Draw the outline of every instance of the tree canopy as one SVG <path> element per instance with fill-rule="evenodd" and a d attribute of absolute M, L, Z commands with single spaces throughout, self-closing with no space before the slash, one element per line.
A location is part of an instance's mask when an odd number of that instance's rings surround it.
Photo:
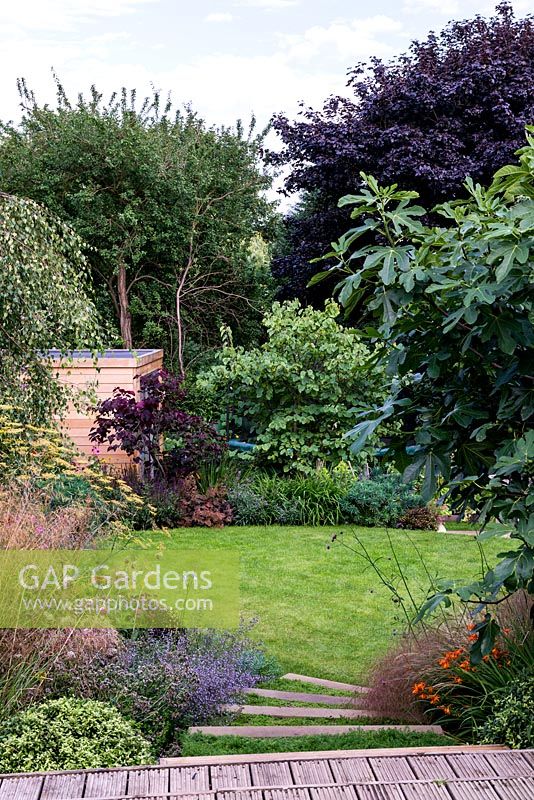
<path fill-rule="evenodd" d="M 439 34 L 431 33 L 425 40 L 414 42 L 407 54 L 387 64 L 374 58 L 369 65 L 358 64 L 348 73 L 352 98 L 331 97 L 320 111 L 304 108 L 296 122 L 278 114 L 273 123 L 284 145 L 280 153 L 271 154 L 272 162 L 289 170 L 285 190 L 300 193 L 302 203 L 286 222 L 287 248 L 274 264 L 274 272 L 287 297 L 304 297 L 311 301 L 323 298 L 326 287 L 305 288 L 314 270 L 309 261 L 324 251 L 347 225 L 346 210 L 336 208 L 338 198 L 358 188 L 361 170 L 385 184 L 395 181 L 401 188 L 417 190 L 425 207 L 462 196 L 464 180 L 469 174 L 475 182 L 488 183 L 496 170 L 510 161 L 515 151 L 521 146 L 524 127 L 534 120 L 534 17 L 515 18 L 510 3 L 500 2 L 493 17 L 452 22 Z"/>
<path fill-rule="evenodd" d="M 350 310 L 362 292 L 370 292 L 373 323 L 366 330 L 368 336 L 384 343 L 383 362 L 394 381 L 394 392 L 384 404 L 366 412 L 351 433 L 356 436 L 356 452 L 386 419 L 402 423 L 390 433 L 387 457 L 403 470 L 407 481 L 424 473 L 423 490 L 428 501 L 441 486 L 457 505 L 482 509 L 481 524 L 496 520 L 481 536 L 512 536 L 512 540 L 499 563 L 481 580 L 460 588 L 452 582 L 443 584 L 439 593 L 428 600 L 427 611 L 442 602 L 449 604 L 452 592 L 482 608 L 499 601 L 501 594 L 523 588 L 534 594 L 534 433 L 531 426 L 534 412 L 534 376 L 531 369 L 534 344 L 534 125 L 528 128 L 527 145 L 519 151 L 519 164 L 499 169 L 489 189 L 467 180 L 467 198 L 440 204 L 434 211 L 441 224 L 425 226 L 426 208 L 413 204 L 419 193 L 400 190 L 396 184 L 383 187 L 372 177 L 362 174 L 363 191 L 340 199 L 339 207 L 350 208 L 358 224 L 343 235 L 324 258 L 332 265 L 316 277 L 317 282 L 331 273 L 338 275 L 341 303 Z M 487 653 L 497 629 L 489 613 L 478 631 L 478 656 Z M 379 244 L 364 244 L 369 231 L 377 235 Z"/>
<path fill-rule="evenodd" d="M 15 405 L 25 418 L 37 422 L 48 422 L 52 414 L 61 411 L 66 397 L 66 388 L 53 377 L 48 351 L 55 347 L 63 354 L 79 348 L 95 347 L 99 340 L 99 323 L 96 309 L 87 291 L 90 278 L 81 240 L 72 230 L 47 210 L 31 200 L 0 194 L 0 398 L 2 403 Z"/>
<path fill-rule="evenodd" d="M 207 128 L 191 109 L 174 113 L 170 102 L 163 102 L 157 92 L 139 104 L 134 92 L 113 95 L 107 103 L 93 86 L 90 96 L 72 104 L 57 81 L 57 107 L 40 106 L 23 81 L 19 85 L 25 113 L 19 126 L 3 125 L 0 137 L 0 186 L 6 191 L 38 200 L 71 225 L 83 239 L 102 316 L 113 321 L 125 346 L 164 346 L 168 356 L 183 369 L 188 344 L 205 346 L 218 337 L 219 323 L 233 321 L 239 334 L 241 317 L 235 305 L 246 306 L 250 316 L 261 318 L 267 278 L 258 279 L 258 264 L 252 240 L 268 228 L 273 214 L 262 192 L 270 183 L 259 164 L 259 148 L 263 138 L 252 131 Z"/>

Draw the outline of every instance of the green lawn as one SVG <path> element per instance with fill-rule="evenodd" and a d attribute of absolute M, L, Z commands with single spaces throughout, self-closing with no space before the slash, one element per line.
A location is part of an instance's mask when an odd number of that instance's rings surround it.
<path fill-rule="evenodd" d="M 380 558 L 383 569 L 394 572 L 394 564 L 385 531 L 378 529 L 272 527 L 228 527 L 218 530 L 199 528 L 141 534 L 145 542 L 163 543 L 170 548 L 222 550 L 237 549 L 241 558 L 241 608 L 245 619 L 259 619 L 252 635 L 264 642 L 268 651 L 280 661 L 284 670 L 356 683 L 365 681 L 369 669 L 378 656 L 384 652 L 405 624 L 399 610 L 371 571 L 352 553 L 337 543 L 327 550 L 332 534 L 344 530 L 347 544 L 352 544 L 351 534 L 356 533 L 375 558 Z M 415 547 L 423 554 L 427 569 L 435 577 L 471 578 L 480 568 L 479 550 L 475 538 L 426 532 L 395 531 L 392 535 L 397 556 L 403 567 L 411 590 L 421 598 L 429 582 Z M 485 552 L 492 558 L 503 545 L 491 542 L 485 545 Z"/>
<path fill-rule="evenodd" d="M 343 734 L 304 736 L 277 738 L 251 738 L 226 736 L 216 737 L 199 734 L 184 734 L 181 741 L 181 756 L 190 757 L 227 754 L 252 753 L 299 752 L 329 750 L 441 746 L 454 743 L 449 737 L 431 733 L 413 733 L 390 730 L 361 733 L 356 731 Z"/>

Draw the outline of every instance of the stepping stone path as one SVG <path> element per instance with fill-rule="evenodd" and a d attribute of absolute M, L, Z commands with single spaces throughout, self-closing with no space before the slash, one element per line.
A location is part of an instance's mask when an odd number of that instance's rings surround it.
<path fill-rule="evenodd" d="M 241 726 L 198 726 L 189 728 L 189 733 L 200 733 L 213 736 L 241 736 L 249 738 L 280 738 L 311 735 L 333 735 L 347 733 L 352 731 L 373 732 L 384 730 L 394 730 L 406 732 L 430 732 L 439 734 L 443 733 L 442 727 L 435 725 L 410 725 L 378 724 L 376 725 L 291 725 L 255 726 L 251 725 Z"/>
<path fill-rule="evenodd" d="M 314 693 L 284 691 L 267 689 L 253 688 L 245 690 L 247 694 L 265 698 L 281 700 L 289 702 L 318 703 L 325 705 L 342 706 L 354 705 L 356 698 L 345 696 L 338 696 Z"/>
<path fill-rule="evenodd" d="M 297 707 L 277 706 L 241 705 L 227 705 L 224 710 L 233 713 L 239 712 L 243 714 L 252 715 L 262 715 L 275 717 L 294 718 L 309 718 L 313 717 L 320 718 L 362 718 L 379 717 L 383 715 L 370 711 L 342 708 Z"/>
<path fill-rule="evenodd" d="M 288 722 L 275 725 L 238 725 L 197 726 L 189 728 L 189 732 L 215 736 L 237 736 L 259 738 L 267 738 L 310 735 L 341 734 L 353 731 L 367 732 L 385 730 L 397 730 L 411 732 L 430 732 L 443 734 L 442 728 L 436 725 L 386 724 L 359 725 L 355 724 L 291 724 L 291 720 L 314 718 L 318 720 L 337 719 L 382 718 L 379 713 L 357 708 L 358 696 L 370 691 L 367 687 L 291 673 L 282 676 L 285 681 L 293 681 L 342 692 L 350 692 L 351 695 L 335 695 L 310 692 L 251 688 L 246 690 L 246 694 L 264 698 L 280 700 L 286 703 L 309 703 L 320 704 L 328 707 L 284 705 L 241 705 L 235 704 L 227 705 L 224 710 L 230 713 L 287 719 Z"/>

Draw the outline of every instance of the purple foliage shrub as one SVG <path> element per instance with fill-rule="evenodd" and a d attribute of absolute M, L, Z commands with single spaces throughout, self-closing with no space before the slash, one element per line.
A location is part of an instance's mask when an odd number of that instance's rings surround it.
<path fill-rule="evenodd" d="M 534 17 L 515 18 L 511 3 L 500 1 L 493 16 L 452 22 L 440 33 L 430 33 L 425 39 L 414 42 L 406 54 L 388 63 L 376 58 L 365 64 L 357 63 L 349 73 L 348 87 L 353 96 L 330 97 L 319 111 L 304 104 L 296 121 L 278 113 L 272 125 L 284 144 L 269 156 L 274 166 L 286 168 L 286 192 L 301 194 L 301 204 L 286 220 L 287 245 L 273 264 L 273 274 L 282 287 L 282 297 L 301 297 L 321 306 L 325 295 L 330 296 L 337 277 L 327 283 L 305 288 L 318 267 L 310 261 L 328 250 L 348 225 L 347 208 L 337 209 L 338 198 L 360 191 L 359 171 L 372 175 L 382 184 L 398 183 L 400 188 L 418 190 L 421 204 L 428 209 L 445 200 L 465 196 L 464 182 L 467 175 L 484 185 L 490 182 L 495 170 L 511 162 L 514 152 L 524 144 L 524 127 L 534 119 Z M 361 304 L 362 316 L 367 306 L 367 294 Z"/>
<path fill-rule="evenodd" d="M 224 440 L 217 433 L 211 424 L 199 417 L 179 409 L 186 397 L 181 378 L 173 376 L 163 369 L 141 378 L 141 399 L 137 400 L 133 392 L 117 387 L 112 396 L 98 404 L 95 424 L 90 433 L 91 441 L 98 444 L 107 444 L 108 451 L 124 450 L 138 464 L 143 456 L 147 459 L 148 474 L 169 481 L 184 477 L 196 471 L 202 462 L 219 460 L 225 448 Z"/>

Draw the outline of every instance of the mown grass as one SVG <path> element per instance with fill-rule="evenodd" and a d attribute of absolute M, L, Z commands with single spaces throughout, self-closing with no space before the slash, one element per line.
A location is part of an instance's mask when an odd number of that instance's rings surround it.
<path fill-rule="evenodd" d="M 267 726 L 280 725 L 284 726 L 305 725 L 362 725 L 393 724 L 398 725 L 400 721 L 396 720 L 383 718 L 379 719 L 375 718 L 359 717 L 354 719 L 348 718 L 287 717 L 274 717 L 269 715 L 253 714 L 240 714 L 228 724 L 235 726 Z"/>
<path fill-rule="evenodd" d="M 247 694 L 243 701 L 243 704 L 250 705 L 281 707 L 303 707 L 334 708 L 343 707 L 340 706 L 315 702 L 307 702 L 280 700 L 280 699 Z M 347 697 L 347 705 L 350 705 L 350 697 Z"/>
<path fill-rule="evenodd" d="M 258 688 L 273 689 L 281 691 L 300 692 L 305 692 L 309 694 L 315 694 L 337 696 L 345 696 L 349 699 L 352 695 L 351 692 L 335 689 L 331 689 L 313 684 L 288 679 L 281 677 L 276 679 L 271 680 L 258 684 Z"/>
<path fill-rule="evenodd" d="M 328 549 L 333 535 L 345 530 L 344 541 L 352 547 L 355 534 L 387 573 L 395 574 L 396 568 L 386 530 L 376 528 L 320 527 L 271 527 L 228 527 L 217 530 L 200 528 L 175 530 L 170 532 L 147 532 L 142 535 L 145 542 L 172 548 L 200 549 L 219 552 L 234 550 L 240 554 L 240 578 L 241 608 L 244 618 L 259 620 L 252 635 L 263 641 L 269 653 L 277 658 L 285 671 L 364 684 L 370 667 L 405 627 L 405 620 L 398 606 L 392 603 L 389 593 L 379 582 L 371 569 L 337 541 Z M 408 586 L 416 601 L 423 600 L 429 583 L 428 573 L 433 577 L 472 579 L 480 572 L 480 551 L 474 537 L 450 536 L 433 532 L 409 532 L 394 530 L 391 535 L 396 557 L 402 566 Z M 490 541 L 483 548 L 492 559 L 502 546 Z M 406 588 L 400 591 L 406 597 Z"/>
<path fill-rule="evenodd" d="M 230 754 L 247 754 L 359 749 L 442 746 L 454 743 L 449 737 L 432 733 L 416 733 L 388 730 L 376 732 L 362 732 L 354 731 L 342 734 L 305 736 L 276 738 L 254 738 L 227 736 L 217 737 L 200 734 L 184 734 L 181 741 L 181 755 L 189 757 Z"/>

